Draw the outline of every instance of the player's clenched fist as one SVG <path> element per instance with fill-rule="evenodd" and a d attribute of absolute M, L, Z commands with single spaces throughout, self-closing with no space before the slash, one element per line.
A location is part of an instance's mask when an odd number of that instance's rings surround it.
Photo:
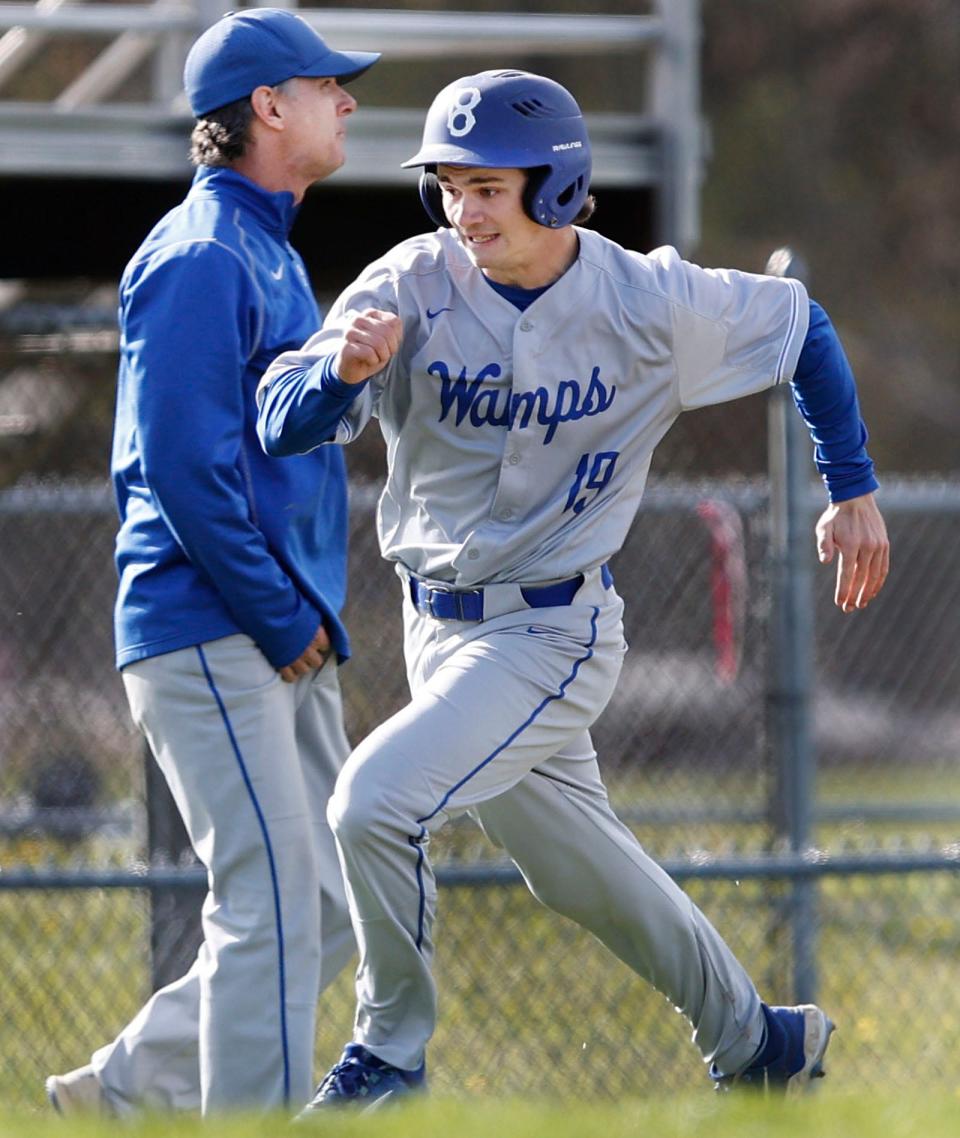
<path fill-rule="evenodd" d="M 399 317 L 392 313 L 375 309 L 368 309 L 353 317 L 345 329 L 343 343 L 336 356 L 334 366 L 337 374 L 344 382 L 352 384 L 363 382 L 382 369 L 399 349 L 403 326 Z"/>

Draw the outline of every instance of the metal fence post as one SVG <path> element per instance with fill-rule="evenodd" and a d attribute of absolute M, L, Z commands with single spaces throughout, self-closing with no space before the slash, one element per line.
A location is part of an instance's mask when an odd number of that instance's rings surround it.
<path fill-rule="evenodd" d="M 803 854 L 811 845 L 815 784 L 815 751 L 812 735 L 814 620 L 812 580 L 814 542 L 806 504 L 810 465 L 810 440 L 786 384 L 773 390 L 768 408 L 771 546 L 771 607 L 767 702 L 768 740 L 776 779 L 773 812 L 776 833 L 792 854 Z M 798 879 L 791 884 L 789 909 L 793 962 L 793 999 L 799 1003 L 815 1002 L 817 986 L 816 951 L 816 886 L 812 880 Z M 805 277 L 805 267 L 787 249 L 773 255 L 766 268 L 771 275 Z"/>

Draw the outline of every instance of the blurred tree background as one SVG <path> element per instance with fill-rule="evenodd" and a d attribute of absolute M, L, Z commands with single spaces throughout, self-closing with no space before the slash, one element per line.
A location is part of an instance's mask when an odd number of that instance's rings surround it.
<path fill-rule="evenodd" d="M 703 108 L 713 140 L 702 193 L 703 239 L 693 258 L 705 264 L 760 270 L 772 247 L 791 243 L 809 262 L 811 294 L 826 306 L 840 332 L 857 376 L 865 415 L 873 434 L 871 450 L 881 470 L 915 473 L 960 469 L 960 124 L 960 2 L 950 0 L 703 0 Z"/>

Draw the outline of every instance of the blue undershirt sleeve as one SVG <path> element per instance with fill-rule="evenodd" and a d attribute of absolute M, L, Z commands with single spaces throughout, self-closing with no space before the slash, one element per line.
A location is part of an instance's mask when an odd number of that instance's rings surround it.
<path fill-rule="evenodd" d="M 268 455 L 276 457 L 305 453 L 335 438 L 339 419 L 368 383 L 348 384 L 340 379 L 333 366 L 335 355 L 331 354 L 321 358 L 309 368 L 293 367 L 276 375 L 260 394 L 257 429 L 261 444 Z"/>
<path fill-rule="evenodd" d="M 854 377 L 838 337 L 826 313 L 820 305 L 811 299 L 809 325 L 791 385 L 794 400 L 809 430 L 814 443 L 814 461 L 822 476 L 832 502 L 844 501 L 877 490 L 878 484 L 866 447 L 868 436 L 860 414 Z"/>

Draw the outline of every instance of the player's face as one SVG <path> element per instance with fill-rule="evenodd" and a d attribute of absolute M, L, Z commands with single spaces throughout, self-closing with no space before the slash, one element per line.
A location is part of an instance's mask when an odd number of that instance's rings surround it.
<path fill-rule="evenodd" d="M 285 119 L 284 152 L 285 161 L 298 178 L 308 184 L 327 177 L 343 165 L 345 158 L 344 142 L 346 133 L 346 118 L 357 108 L 356 100 L 333 78 L 317 78 L 299 77 L 288 81 L 277 89 L 279 104 Z"/>
<path fill-rule="evenodd" d="M 522 198 L 527 176 L 523 170 L 439 165 L 437 172 L 444 211 L 472 262 L 491 279 L 499 283 L 533 288 L 552 283 L 570 264 L 569 250 L 576 250 L 576 238 L 570 227 L 557 231 L 538 225 L 524 211 Z"/>

